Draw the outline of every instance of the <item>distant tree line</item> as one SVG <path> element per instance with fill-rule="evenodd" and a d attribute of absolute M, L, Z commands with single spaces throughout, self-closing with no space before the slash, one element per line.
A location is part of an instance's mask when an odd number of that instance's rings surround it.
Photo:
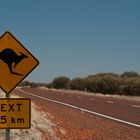
<path fill-rule="evenodd" d="M 96 93 L 111 94 L 127 95 L 136 96 L 140 96 L 140 76 L 138 73 L 131 71 L 129 72 L 124 72 L 124 73 L 120 75 L 112 73 L 101 73 L 94 75 L 90 75 L 84 78 L 82 78 L 78 77 L 71 80 L 70 78 L 63 76 L 58 77 L 54 79 L 51 83 L 47 84 L 48 88 L 65 89 L 77 90 L 82 91 L 92 92 Z"/>
<path fill-rule="evenodd" d="M 21 82 L 18 86 L 29 86 L 35 88 L 35 87 L 39 87 L 43 86 L 47 87 L 47 84 L 43 83 L 38 83 L 26 81 Z"/>
<path fill-rule="evenodd" d="M 110 94 L 128 95 L 133 96 L 140 96 L 140 75 L 137 73 L 132 71 L 128 72 L 130 71 L 126 72 L 124 72 L 124 73 L 120 75 L 112 73 L 101 73 L 93 75 L 89 75 L 89 76 L 83 78 L 79 77 L 73 79 L 69 79 L 71 78 L 65 76 L 61 76 L 56 78 L 50 83 L 46 84 L 42 83 L 37 83 L 25 81 L 20 84 L 20 86 L 30 86 L 32 87 L 45 86 L 49 88 L 63 89 L 70 90 L 75 90 L 91 92 L 97 93 Z"/>

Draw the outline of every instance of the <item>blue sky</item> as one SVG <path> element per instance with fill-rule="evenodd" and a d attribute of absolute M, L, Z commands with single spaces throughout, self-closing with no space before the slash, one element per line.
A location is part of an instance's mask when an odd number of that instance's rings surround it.
<path fill-rule="evenodd" d="M 101 72 L 112 72 L 120 74 L 126 71 L 133 71 L 140 72 L 140 19 L 140 0 L 50 0 L 26 0 L 22 1 L 16 0 L 11 1 L 6 0 L 0 2 L 0 33 L 1 35 L 8 30 L 33 54 L 39 59 L 40 65 L 25 79 L 28 80 L 38 82 L 50 82 L 53 78 L 64 75 L 71 78 L 78 77 L 83 77 Z"/>

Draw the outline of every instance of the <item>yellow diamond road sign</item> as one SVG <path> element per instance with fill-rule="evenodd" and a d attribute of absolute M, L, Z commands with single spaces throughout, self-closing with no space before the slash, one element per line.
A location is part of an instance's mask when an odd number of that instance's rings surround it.
<path fill-rule="evenodd" d="M 9 32 L 5 32 L 0 38 L 0 86 L 6 93 L 10 93 L 28 74 L 39 64 L 39 62 L 23 45 Z"/>

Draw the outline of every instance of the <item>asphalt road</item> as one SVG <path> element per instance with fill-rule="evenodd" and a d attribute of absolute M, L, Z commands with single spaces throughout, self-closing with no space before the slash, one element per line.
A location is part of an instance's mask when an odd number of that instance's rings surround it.
<path fill-rule="evenodd" d="M 109 119 L 113 117 L 113 118 L 118 119 L 123 121 L 120 123 L 127 122 L 131 124 L 129 125 L 135 126 L 139 128 L 140 128 L 140 101 L 129 100 L 121 98 L 108 97 L 104 96 L 95 96 L 81 95 L 70 93 L 64 93 L 62 92 L 42 90 L 37 88 L 22 88 L 22 89 L 18 91 L 20 94 L 29 95 L 25 97 L 36 95 L 38 95 L 35 97 L 44 97 L 41 99 L 49 99 L 61 102 L 74 106 L 84 109 L 85 111 L 88 110 L 90 112 L 91 111 L 96 112 L 92 114 L 99 114 L 99 116 L 104 117 L 104 115 L 110 117 L 105 117 Z"/>

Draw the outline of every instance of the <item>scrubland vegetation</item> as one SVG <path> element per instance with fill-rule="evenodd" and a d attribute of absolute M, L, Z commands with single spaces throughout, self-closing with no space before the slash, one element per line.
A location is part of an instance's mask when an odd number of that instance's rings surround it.
<path fill-rule="evenodd" d="M 55 78 L 52 82 L 47 84 L 41 83 L 36 83 L 25 81 L 20 84 L 23 86 L 29 86 L 33 87 L 40 86 L 45 86 L 49 88 L 63 89 L 84 91 L 97 93 L 110 94 L 128 95 L 133 96 L 140 96 L 140 75 L 137 73 L 132 71 L 130 72 L 124 72 L 124 73 L 120 75 L 112 73 L 101 73 L 94 75 L 90 75 L 86 77 L 83 78 L 79 77 L 72 79 L 71 79 L 68 77 L 62 76 Z"/>

